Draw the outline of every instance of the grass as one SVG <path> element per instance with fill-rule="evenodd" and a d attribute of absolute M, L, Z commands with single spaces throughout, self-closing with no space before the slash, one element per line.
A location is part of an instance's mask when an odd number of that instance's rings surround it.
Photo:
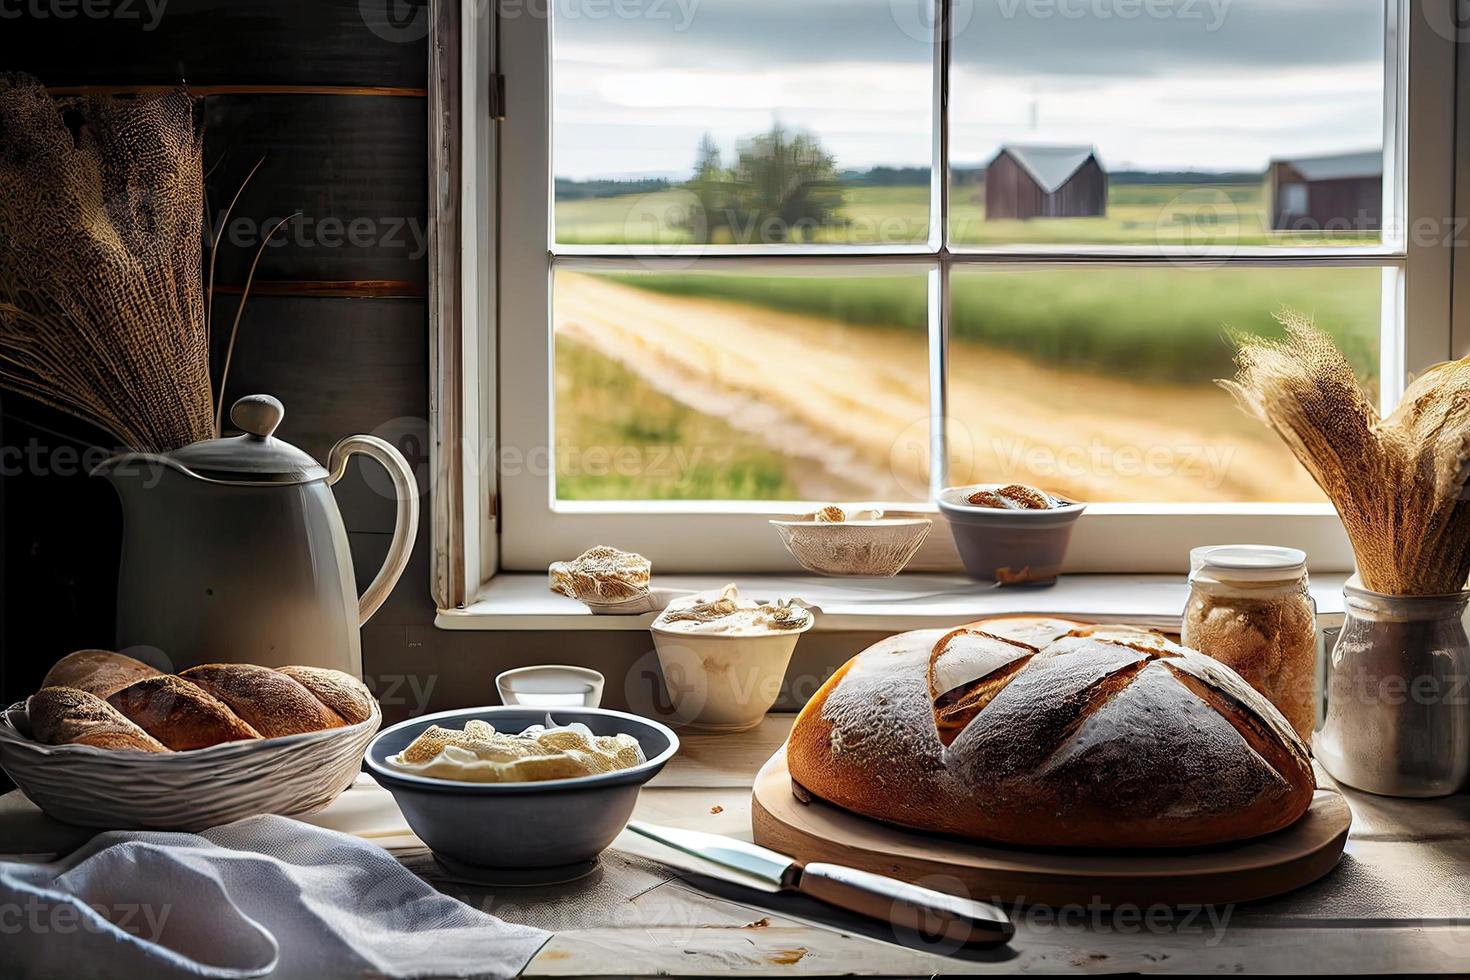
<path fill-rule="evenodd" d="M 1269 230 L 1264 183 L 1217 185 L 1112 185 L 1109 194 L 1108 213 L 1105 217 L 1016 221 L 985 221 L 983 185 L 955 186 L 951 201 L 952 239 L 960 244 L 1127 244 L 1159 246 L 1356 244 L 1378 242 L 1378 233 L 1282 233 Z M 683 223 L 695 198 L 686 191 L 672 189 L 654 193 L 558 202 L 555 209 L 558 240 L 566 244 L 688 244 L 693 238 Z M 929 192 L 927 186 L 847 187 L 839 217 L 847 223 L 822 230 L 818 241 L 856 243 L 920 243 L 928 238 Z"/>
<path fill-rule="evenodd" d="M 720 420 L 691 409 L 658 392 L 621 365 L 585 345 L 561 336 L 556 339 L 556 495 L 563 500 L 739 499 L 756 500 L 794 499 L 797 495 L 782 457 L 755 437 L 739 432 Z"/>
<path fill-rule="evenodd" d="M 1226 327 L 1268 335 L 1280 335 L 1271 313 L 1287 306 L 1316 316 L 1368 382 L 1377 375 L 1381 277 L 1375 269 L 1193 269 L 1149 267 L 1122 271 L 1098 268 L 961 270 L 954 274 L 951 339 L 1001 347 L 1056 365 L 1117 374 L 1143 381 L 1204 382 L 1231 373 L 1231 348 L 1225 337 Z M 748 275 L 721 273 L 618 273 L 611 278 L 635 287 L 673 295 L 703 297 L 829 318 L 856 325 L 926 330 L 927 288 L 924 276 L 906 275 L 852 277 Z"/>

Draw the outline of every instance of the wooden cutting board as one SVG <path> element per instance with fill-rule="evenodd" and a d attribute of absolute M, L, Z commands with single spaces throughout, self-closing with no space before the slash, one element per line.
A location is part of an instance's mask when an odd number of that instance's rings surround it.
<path fill-rule="evenodd" d="M 1200 905 L 1245 902 L 1285 893 L 1316 880 L 1332 870 L 1340 859 L 1351 823 L 1351 811 L 1340 793 L 1319 789 L 1308 812 L 1293 826 L 1264 838 L 1216 848 L 1163 852 L 1064 852 L 986 846 L 883 824 L 816 799 L 804 804 L 793 795 L 784 746 L 761 768 L 753 788 L 752 821 L 755 842 L 806 863 L 821 861 L 842 864 L 950 891 L 962 889 L 972 897 L 1022 904 L 1104 906 Z"/>

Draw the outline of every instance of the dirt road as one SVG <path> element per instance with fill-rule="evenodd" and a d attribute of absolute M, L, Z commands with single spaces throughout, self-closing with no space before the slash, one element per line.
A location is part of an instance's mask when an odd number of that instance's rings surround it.
<path fill-rule="evenodd" d="M 728 302 L 657 294 L 589 274 L 559 273 L 554 300 L 555 329 L 617 361 L 669 396 L 765 440 L 775 450 L 793 459 L 802 493 L 810 499 L 926 499 L 926 442 L 930 412 L 926 338 L 918 332 L 870 328 Z M 949 430 L 952 482 L 1024 481 L 1085 500 L 1128 502 L 1296 501 L 1322 499 L 1308 476 L 1265 428 L 1242 415 L 1224 392 L 1210 386 L 1152 385 L 1050 367 L 978 345 L 955 343 L 950 350 Z"/>

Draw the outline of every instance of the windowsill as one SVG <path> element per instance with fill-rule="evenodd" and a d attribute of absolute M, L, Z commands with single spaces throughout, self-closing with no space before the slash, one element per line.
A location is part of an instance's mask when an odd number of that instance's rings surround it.
<path fill-rule="evenodd" d="M 1188 587 L 1183 575 L 1065 575 L 1055 587 L 1038 589 L 988 587 L 959 575 L 905 575 L 890 579 L 846 579 L 809 576 L 747 575 L 742 576 L 660 575 L 656 583 L 660 588 L 698 590 L 716 589 L 735 580 L 746 594 L 800 597 L 818 610 L 815 631 L 891 631 L 952 626 L 988 616 L 1010 613 L 1049 614 L 1177 629 Z M 476 601 L 463 609 L 440 610 L 434 624 L 447 630 L 644 630 L 656 616 L 652 613 L 632 616 L 594 615 L 578 601 L 549 591 L 545 574 L 498 574 L 481 591 Z M 1334 625 L 1342 615 L 1342 587 L 1349 573 L 1313 574 L 1310 585 L 1322 625 Z"/>

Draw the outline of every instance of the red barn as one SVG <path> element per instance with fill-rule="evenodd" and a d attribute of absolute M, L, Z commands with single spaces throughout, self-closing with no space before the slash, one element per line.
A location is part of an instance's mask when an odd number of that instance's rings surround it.
<path fill-rule="evenodd" d="M 1094 148 L 1086 146 L 1028 146 L 1006 145 L 985 168 L 985 216 L 987 220 L 1025 220 L 1034 218 L 1097 217 L 1106 215 L 1109 178 L 1097 159 Z"/>
<path fill-rule="evenodd" d="M 1270 190 L 1272 206 L 1272 228 L 1278 230 L 1378 230 L 1382 224 L 1383 186 L 1383 154 L 1380 149 L 1364 152 L 1273 160 L 1270 166 Z"/>

